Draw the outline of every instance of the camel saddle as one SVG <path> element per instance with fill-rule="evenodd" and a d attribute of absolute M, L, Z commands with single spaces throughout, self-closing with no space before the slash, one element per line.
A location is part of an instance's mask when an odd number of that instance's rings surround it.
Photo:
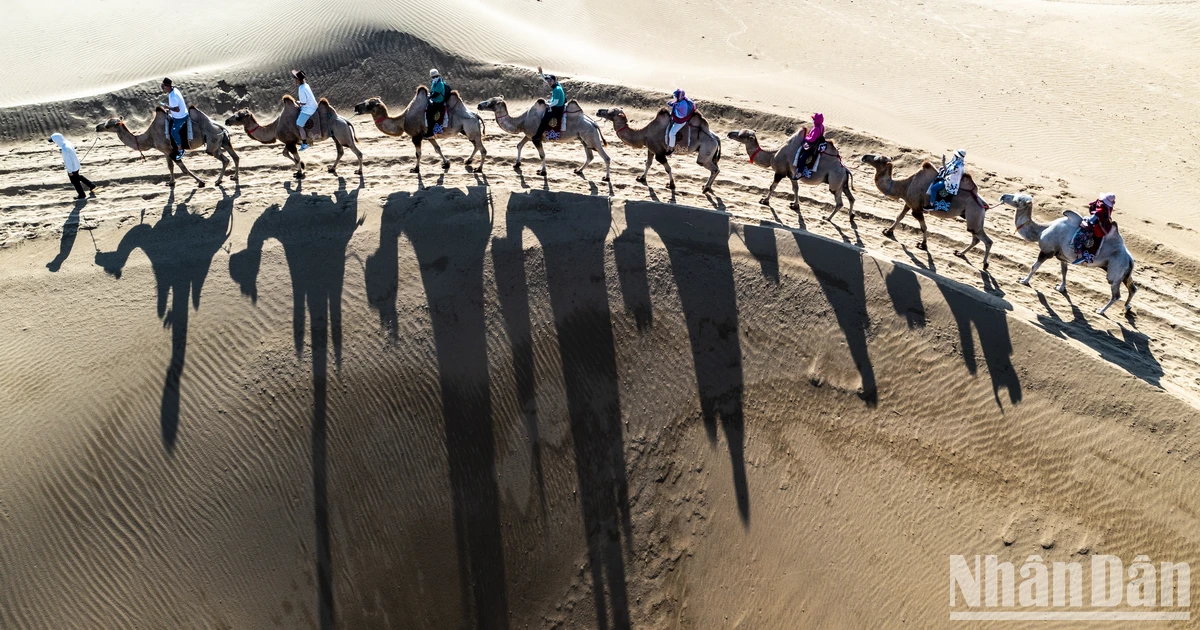
<path fill-rule="evenodd" d="M 545 135 L 546 139 L 555 140 L 565 132 L 565 123 L 568 114 L 578 113 L 582 113 L 582 108 L 575 100 L 571 100 L 564 106 L 564 115 L 560 117 L 552 117 L 549 122 Z M 539 100 L 539 103 L 545 106 L 549 110 L 548 104 L 543 100 Z"/>
<path fill-rule="evenodd" d="M 1094 263 L 1095 257 L 1107 236 L 1117 229 L 1116 223 L 1113 221 L 1113 228 L 1103 237 L 1096 237 L 1092 226 L 1077 228 L 1075 235 L 1072 241 L 1072 246 L 1076 258 L 1071 264 L 1090 263 Z"/>
<path fill-rule="evenodd" d="M 331 136 L 332 132 L 333 122 L 339 117 L 336 111 L 324 98 L 319 101 L 317 112 L 313 114 L 305 124 L 305 130 L 311 136 L 319 138 L 327 138 Z"/>

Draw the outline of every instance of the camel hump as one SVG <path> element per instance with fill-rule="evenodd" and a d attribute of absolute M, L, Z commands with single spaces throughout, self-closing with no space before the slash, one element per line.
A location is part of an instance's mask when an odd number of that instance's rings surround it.
<path fill-rule="evenodd" d="M 566 105 L 564 111 L 566 113 L 582 113 L 583 110 L 576 100 L 572 99 Z"/>
<path fill-rule="evenodd" d="M 1083 220 L 1082 216 L 1075 212 L 1071 210 L 1064 210 L 1062 214 L 1069 219 L 1072 220 L 1074 225 L 1078 226 Z"/>
<path fill-rule="evenodd" d="M 324 114 L 337 116 L 336 109 L 328 102 L 326 98 L 320 98 L 318 102 L 318 111 Z"/>

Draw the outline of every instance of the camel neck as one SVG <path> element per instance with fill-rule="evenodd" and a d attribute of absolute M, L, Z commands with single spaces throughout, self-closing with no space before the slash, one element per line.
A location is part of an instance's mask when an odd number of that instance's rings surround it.
<path fill-rule="evenodd" d="M 135 134 L 122 122 L 118 127 L 118 137 L 127 147 L 132 148 L 140 152 L 153 147 L 152 137 L 150 131 L 157 120 L 157 116 L 151 123 L 150 128 L 142 134 Z"/>
<path fill-rule="evenodd" d="M 907 189 L 907 181 L 899 182 L 895 181 L 892 176 L 892 169 L 890 165 L 877 169 L 875 177 L 875 181 L 878 189 L 886 196 L 891 197 L 903 197 Z"/>
<path fill-rule="evenodd" d="M 493 112 L 497 123 L 506 133 L 516 133 L 520 131 L 520 126 L 508 113 L 506 107 L 498 107 Z"/>
<path fill-rule="evenodd" d="M 763 149 L 756 139 L 748 142 L 746 146 L 749 156 L 750 163 L 759 166 L 770 166 L 778 151 L 768 151 Z"/>
<path fill-rule="evenodd" d="M 614 119 L 614 130 L 619 139 L 627 144 L 636 148 L 640 148 L 644 146 L 644 129 L 635 129 L 630 126 L 627 119 L 620 122 Z"/>
<path fill-rule="evenodd" d="M 274 141 L 274 128 L 277 121 L 270 123 L 265 127 L 258 124 L 256 119 L 253 118 L 245 123 L 244 128 L 246 132 L 251 138 L 264 144 L 268 144 Z"/>

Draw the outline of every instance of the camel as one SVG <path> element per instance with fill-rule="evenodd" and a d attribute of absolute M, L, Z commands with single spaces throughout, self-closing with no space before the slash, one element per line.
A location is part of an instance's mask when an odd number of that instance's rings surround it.
<path fill-rule="evenodd" d="M 291 95 L 284 95 L 282 99 L 283 109 L 275 120 L 262 126 L 248 109 L 238 110 L 225 121 L 227 125 L 241 125 L 248 136 L 264 144 L 269 144 L 278 141 L 284 145 L 283 155 L 294 162 L 299 168 L 293 176 L 297 179 L 305 179 L 305 167 L 297 148 L 301 141 L 296 122 L 299 112 L 298 104 Z M 357 138 L 352 124 L 340 115 L 323 97 L 318 103 L 318 111 L 310 120 L 314 122 L 308 134 L 309 144 L 333 137 L 337 151 L 335 162 L 326 169 L 331 173 L 336 173 L 336 168 L 344 154 L 343 146 L 349 148 L 357 157 L 358 167 L 354 174 L 362 175 L 362 153 L 357 146 Z"/>
<path fill-rule="evenodd" d="M 655 159 L 663 165 L 669 177 L 668 189 L 675 189 L 673 174 L 667 159 L 666 133 L 671 121 L 669 111 L 665 108 L 660 109 L 654 120 L 641 129 L 630 128 L 628 119 L 621 108 L 599 109 L 597 116 L 612 121 L 617 136 L 625 143 L 635 148 L 646 148 L 647 154 L 644 173 L 635 180 L 645 185 L 650 167 Z M 676 153 L 697 153 L 697 163 L 710 171 L 710 176 L 702 189 L 702 193 L 711 193 L 713 183 L 720 171 L 718 164 L 721 156 L 720 138 L 710 131 L 708 124 L 698 110 L 681 132 L 675 148 Z"/>
<path fill-rule="evenodd" d="M 1025 240 L 1038 243 L 1040 248 L 1038 259 L 1032 266 L 1028 275 L 1018 282 L 1029 287 L 1031 279 L 1043 262 L 1051 258 L 1059 258 L 1062 280 L 1055 290 L 1067 295 L 1066 278 L 1069 265 L 1075 257 L 1073 240 L 1083 218 L 1074 211 L 1065 210 L 1062 217 L 1046 225 L 1038 223 L 1032 218 L 1033 198 L 1026 194 L 1004 194 L 999 201 L 1016 209 L 1015 214 L 1016 231 Z M 1110 306 L 1120 299 L 1121 285 L 1126 285 L 1129 293 L 1124 307 L 1127 313 L 1131 308 L 1130 304 L 1137 289 L 1132 277 L 1135 261 L 1124 243 L 1115 221 L 1111 230 L 1103 239 L 1092 263 L 1080 262 L 1081 266 L 1105 269 L 1112 296 L 1109 302 L 1097 310 L 1097 314 L 1103 315 Z"/>
<path fill-rule="evenodd" d="M 517 157 L 513 169 L 519 171 L 521 167 L 521 155 L 523 146 L 532 139 L 542 161 L 542 167 L 536 174 L 546 176 L 546 158 L 541 139 L 534 139 L 534 135 L 539 127 L 548 106 L 544 99 L 540 99 L 525 112 L 512 116 L 509 113 L 503 96 L 491 98 L 478 104 L 477 108 L 482 111 L 490 111 L 494 113 L 497 124 L 507 133 L 523 135 L 517 146 Z M 593 152 L 597 152 L 605 163 L 606 173 L 602 181 L 611 181 L 611 166 L 610 159 L 604 148 L 608 144 L 598 124 L 584 114 L 582 109 L 574 99 L 566 104 L 563 131 L 556 139 L 545 139 L 551 142 L 565 142 L 579 139 L 585 150 L 585 162 L 573 172 L 581 176 L 593 159 Z"/>
<path fill-rule="evenodd" d="M 174 168 L 177 164 L 183 173 L 193 178 L 201 188 L 206 183 L 188 169 L 182 160 L 177 162 L 172 158 L 173 146 L 167 126 L 168 111 L 161 106 L 157 106 L 150 124 L 146 131 L 139 134 L 132 133 L 125 124 L 123 117 L 110 119 L 96 126 L 96 132 L 114 131 L 123 144 L 141 153 L 145 150 L 155 149 L 166 155 L 169 172 L 169 187 L 175 187 L 175 175 Z M 189 107 L 189 115 L 191 119 L 192 138 L 187 149 L 194 150 L 204 147 L 205 152 L 221 160 L 222 168 L 214 184 L 219 186 L 231 160 L 225 156 L 226 151 L 232 159 L 234 171 L 230 178 L 237 182 L 239 175 L 239 157 L 232 146 L 228 130 L 212 121 L 209 117 L 196 107 Z"/>
<path fill-rule="evenodd" d="M 927 228 L 924 216 L 928 188 L 937 176 L 937 169 L 926 160 L 918 172 L 902 180 L 893 180 L 892 173 L 893 169 L 892 160 L 884 156 L 868 154 L 862 157 L 862 162 L 872 165 L 876 171 L 875 182 L 879 190 L 887 197 L 904 201 L 903 210 L 890 227 L 883 230 L 885 236 L 892 237 L 895 229 L 906 214 L 911 210 L 921 227 L 922 239 L 917 248 L 927 250 Z M 984 242 L 985 250 L 982 266 L 984 270 L 988 270 L 990 251 L 993 241 L 985 232 L 985 215 L 988 205 L 978 196 L 978 189 L 969 173 L 964 173 L 960 183 L 959 193 L 952 200 L 950 210 L 946 212 L 935 212 L 936 216 L 947 218 L 965 217 L 967 228 L 972 237 L 972 243 L 962 250 L 955 252 L 955 256 L 966 259 L 966 253 L 980 242 Z"/>
<path fill-rule="evenodd" d="M 799 182 L 811 185 L 827 184 L 835 200 L 835 208 L 825 221 L 830 221 L 843 206 L 842 196 L 843 192 L 849 200 L 849 217 L 853 220 L 855 199 L 852 192 L 852 172 L 841 162 L 840 155 L 831 141 L 826 141 L 826 147 L 812 177 L 797 179 L 793 177 L 795 156 L 802 146 L 807 129 L 802 127 L 797 133 L 790 137 L 779 150 L 765 150 L 759 144 L 754 130 L 729 131 L 728 137 L 745 145 L 751 164 L 774 171 L 774 179 L 765 197 L 759 203 L 769 207 L 771 197 L 780 181 L 788 177 L 792 183 L 794 200 L 788 207 L 794 210 L 799 210 Z"/>
<path fill-rule="evenodd" d="M 425 138 L 426 128 L 426 113 L 429 103 L 429 89 L 424 86 L 419 86 L 413 99 L 399 116 L 391 117 L 386 106 L 380 97 L 373 97 L 354 106 L 355 115 L 368 114 L 372 116 L 378 129 L 386 135 L 395 136 L 410 135 L 416 151 L 416 163 L 410 172 L 419 174 L 422 151 L 422 139 L 428 140 L 441 159 L 443 170 L 449 170 L 450 160 L 445 157 L 436 139 L 461 134 L 465 135 L 474 146 L 470 156 L 464 160 L 467 170 L 476 173 L 482 172 L 487 153 L 484 143 L 486 129 L 482 118 L 469 110 L 456 90 L 451 91 L 446 102 L 446 118 L 442 131 L 433 137 Z M 472 169 L 471 162 L 477 153 L 481 156 L 479 166 Z"/>

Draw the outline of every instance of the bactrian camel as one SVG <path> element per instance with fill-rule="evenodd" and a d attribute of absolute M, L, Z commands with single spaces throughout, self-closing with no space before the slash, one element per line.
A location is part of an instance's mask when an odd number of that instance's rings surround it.
<path fill-rule="evenodd" d="M 1062 217 L 1044 226 L 1032 219 L 1033 198 L 1026 194 L 1013 195 L 1007 193 L 1000 198 L 1001 202 L 1015 208 L 1016 231 L 1023 239 L 1039 243 L 1039 254 L 1028 275 L 1019 281 L 1028 287 L 1031 279 L 1043 262 L 1051 258 L 1060 260 L 1062 281 L 1055 289 L 1065 295 L 1067 291 L 1066 280 L 1069 263 L 1076 259 L 1073 240 L 1083 218 L 1074 211 L 1065 210 Z M 1120 298 L 1122 283 L 1128 288 L 1128 297 L 1125 304 L 1125 311 L 1131 310 L 1130 303 L 1137 290 L 1132 278 L 1135 262 L 1125 245 L 1115 221 L 1112 229 L 1103 239 L 1092 263 L 1080 262 L 1081 266 L 1105 269 L 1111 289 L 1111 300 L 1095 312 L 1101 315 Z"/>
<path fill-rule="evenodd" d="M 421 85 L 405 110 L 395 117 L 390 116 L 387 108 L 381 98 L 373 97 L 354 106 L 355 114 L 369 114 L 373 119 L 377 128 L 386 135 L 395 136 L 410 135 L 416 151 L 416 163 L 410 172 L 419 173 L 422 153 L 422 140 L 428 140 L 441 159 L 443 170 L 449 170 L 450 162 L 444 155 L 436 139 L 461 134 L 465 135 L 473 146 L 472 154 L 463 161 L 468 171 L 482 172 L 487 153 L 484 143 L 486 129 L 482 118 L 467 108 L 457 91 L 452 90 L 447 98 L 445 118 L 441 132 L 432 137 L 426 137 L 426 114 L 429 104 L 429 89 Z M 478 167 L 472 169 L 471 162 L 477 153 L 481 156 Z"/>
<path fill-rule="evenodd" d="M 875 181 L 878 188 L 885 196 L 903 201 L 905 206 L 891 226 L 883 230 L 885 236 L 892 237 L 895 229 L 910 210 L 918 221 L 922 232 L 922 240 L 917 247 L 921 249 L 927 249 L 927 230 L 924 207 L 928 199 L 927 191 L 937 176 L 937 169 L 927 160 L 918 172 L 901 180 L 893 180 L 893 165 L 891 159 L 884 156 L 868 154 L 862 157 L 862 162 L 872 165 L 876 170 Z M 993 240 L 985 233 L 985 216 L 988 205 L 979 197 L 977 187 L 969 173 L 963 173 L 958 194 L 953 198 L 949 212 L 931 212 L 935 216 L 946 218 L 965 217 L 967 228 L 972 237 L 970 245 L 960 251 L 956 251 L 955 255 L 962 258 L 976 245 L 982 241 L 985 247 L 982 266 L 985 271 L 988 267 L 990 251 Z"/>
<path fill-rule="evenodd" d="M 617 136 L 625 143 L 635 148 L 644 148 L 648 151 L 643 175 L 637 178 L 637 182 L 645 184 L 649 170 L 655 159 L 663 165 L 669 177 L 669 189 L 675 189 L 673 174 L 668 160 L 666 133 L 671 121 L 670 112 L 665 108 L 660 109 L 654 120 L 641 129 L 631 127 L 627 117 L 621 108 L 599 109 L 597 116 L 612 121 Z M 700 113 L 696 112 L 685 127 L 678 133 L 675 153 L 697 153 L 697 163 L 710 171 L 710 175 L 701 192 L 711 193 L 713 183 L 720 171 L 718 164 L 721 156 L 720 138 L 710 130 L 707 122 Z"/>
<path fill-rule="evenodd" d="M 113 118 L 96 126 L 96 132 L 115 132 L 125 145 L 141 153 L 154 148 L 166 156 L 169 173 L 169 186 L 174 187 L 175 183 L 174 167 L 178 165 L 182 173 L 193 178 L 202 188 L 206 183 L 188 169 L 182 160 L 177 162 L 172 158 L 173 146 L 167 127 L 167 110 L 158 105 L 147 130 L 139 134 L 132 133 L 125 124 L 123 118 Z M 204 147 L 205 152 L 221 160 L 222 168 L 214 184 L 220 185 L 230 161 L 226 153 L 232 158 L 234 169 L 231 179 L 238 181 L 239 157 L 232 146 L 228 130 L 214 122 L 195 106 L 189 108 L 193 138 L 188 143 L 188 149 L 193 150 Z"/>
<path fill-rule="evenodd" d="M 604 148 L 607 143 L 598 124 L 586 116 L 576 101 L 570 100 L 564 109 L 565 119 L 561 134 L 553 139 L 544 139 L 551 142 L 563 142 L 579 140 L 585 149 L 585 162 L 574 171 L 580 176 L 593 159 L 593 152 L 598 152 L 605 164 L 606 174 L 602 181 L 610 181 L 611 175 L 610 159 Z M 497 123 L 503 130 L 511 134 L 524 135 L 517 145 L 517 156 L 514 170 L 520 171 L 522 150 L 525 144 L 531 140 L 538 129 L 548 107 L 545 99 L 540 99 L 528 110 L 514 116 L 509 114 L 505 100 L 501 96 L 491 98 L 478 104 L 478 110 L 493 112 Z M 546 175 L 546 156 L 540 141 L 535 140 L 534 144 L 539 154 L 542 164 L 539 175 Z"/>
<path fill-rule="evenodd" d="M 852 172 L 841 162 L 840 155 L 831 140 L 827 142 L 812 177 L 794 179 L 794 161 L 807 133 L 807 128 L 802 128 L 788 139 L 780 150 L 766 150 L 760 146 L 755 131 L 747 129 L 729 132 L 727 137 L 745 145 L 751 164 L 774 171 L 774 178 L 765 197 L 760 200 L 760 204 L 770 206 L 770 198 L 779 182 L 785 178 L 790 179 L 793 187 L 794 201 L 788 206 L 794 210 L 799 210 L 799 182 L 811 185 L 827 184 L 835 200 L 835 209 L 825 220 L 830 221 L 843 206 L 842 193 L 849 199 L 848 213 L 853 221 L 855 199 L 852 192 Z"/>
<path fill-rule="evenodd" d="M 305 177 L 305 166 L 297 148 L 301 141 L 296 123 L 299 113 L 298 104 L 291 95 L 283 95 L 282 100 L 282 111 L 275 120 L 262 126 L 248 109 L 239 110 L 226 120 L 226 125 L 241 125 L 251 138 L 267 145 L 277 141 L 284 145 L 283 155 L 294 162 L 298 168 L 294 176 L 297 180 Z M 309 120 L 313 122 L 312 128 L 308 130 L 307 137 L 310 144 L 333 137 L 337 151 L 335 162 L 326 169 L 333 174 L 344 154 L 343 147 L 349 148 L 357 157 L 358 167 L 354 174 L 362 174 L 362 153 L 357 146 L 357 138 L 352 124 L 339 114 L 323 97 L 318 103 L 318 112 Z"/>

